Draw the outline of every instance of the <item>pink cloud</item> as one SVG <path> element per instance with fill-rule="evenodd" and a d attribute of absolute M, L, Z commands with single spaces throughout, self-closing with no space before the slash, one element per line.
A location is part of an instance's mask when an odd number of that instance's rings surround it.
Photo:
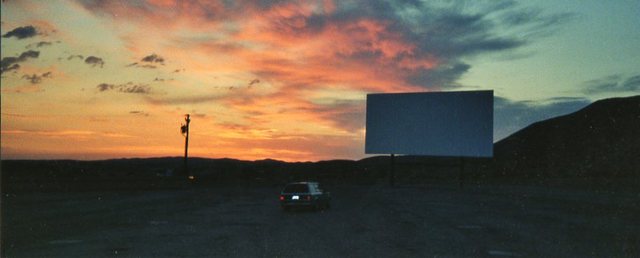
<path fill-rule="evenodd" d="M 97 16 L 133 29 L 120 32 L 120 37 L 131 52 L 127 54 L 137 62 L 141 56 L 156 53 L 167 60 L 166 73 L 183 69 L 172 85 L 180 88 L 180 93 L 175 95 L 145 96 L 147 103 L 154 107 L 214 104 L 235 117 L 229 122 L 216 121 L 210 129 L 226 136 L 216 136 L 225 143 L 224 149 L 236 156 L 269 157 L 296 160 L 327 157 L 338 148 L 350 156 L 360 150 L 361 142 L 358 138 L 363 126 L 365 93 L 372 92 L 423 91 L 437 88 L 455 79 L 456 74 L 428 83 L 422 83 L 421 79 L 434 77 L 420 76 L 451 64 L 452 57 L 445 58 L 436 51 L 443 46 L 425 46 L 423 40 L 431 35 L 418 35 L 395 17 L 382 15 L 388 10 L 344 10 L 341 2 L 328 0 L 310 1 L 286 1 L 263 4 L 253 1 L 187 1 L 149 0 L 138 3 L 105 1 L 84 3 L 85 7 Z M 312 98 L 322 91 L 356 95 L 320 104 Z M 245 83 L 235 84 L 215 79 L 223 75 Z M 246 146 L 256 146 L 251 154 L 243 154 Z M 330 141 L 345 142 L 340 147 Z M 198 86 L 184 86 L 187 81 Z M 295 129 L 286 125 L 299 124 Z M 254 80 L 259 80 L 260 84 L 250 84 Z M 221 91 L 228 88 L 235 90 Z"/>

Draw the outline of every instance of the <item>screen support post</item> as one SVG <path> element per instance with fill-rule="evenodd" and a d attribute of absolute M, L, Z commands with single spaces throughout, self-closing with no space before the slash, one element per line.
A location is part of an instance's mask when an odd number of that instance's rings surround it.
<path fill-rule="evenodd" d="M 460 156 L 459 161 L 460 159 L 459 167 L 460 165 L 459 176 L 459 188 L 462 189 L 463 189 L 464 185 L 464 176 L 465 158 L 462 156 Z"/>
<path fill-rule="evenodd" d="M 390 154 L 390 161 L 391 163 L 389 179 L 390 186 L 394 186 L 395 184 L 395 154 Z"/>

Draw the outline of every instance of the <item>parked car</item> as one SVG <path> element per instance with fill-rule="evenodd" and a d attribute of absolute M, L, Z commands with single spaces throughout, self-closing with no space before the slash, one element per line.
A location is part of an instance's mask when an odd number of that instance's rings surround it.
<path fill-rule="evenodd" d="M 318 182 L 294 182 L 286 185 L 281 192 L 279 199 L 283 210 L 287 210 L 294 207 L 308 207 L 316 210 L 329 208 L 331 197 L 329 192 L 324 191 Z"/>

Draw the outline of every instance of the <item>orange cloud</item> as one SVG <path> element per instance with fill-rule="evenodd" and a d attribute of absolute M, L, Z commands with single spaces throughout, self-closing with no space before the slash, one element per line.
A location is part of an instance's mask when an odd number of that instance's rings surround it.
<path fill-rule="evenodd" d="M 481 42 L 476 45 L 465 43 L 455 31 L 469 31 L 465 24 L 468 19 L 455 19 L 429 8 L 419 9 L 421 5 L 404 6 L 400 3 L 378 3 L 389 9 L 329 0 L 305 1 L 200 1 L 149 0 L 136 2 L 106 1 L 83 1 L 72 4 L 89 17 L 109 39 L 106 47 L 81 42 L 97 35 L 83 34 L 88 28 L 82 27 L 66 30 L 67 20 L 50 22 L 45 18 L 36 25 L 49 31 L 57 30 L 62 43 L 42 51 L 60 48 L 68 52 L 57 56 L 96 55 L 105 60 L 104 69 L 75 69 L 69 61 L 63 74 L 53 71 L 56 94 L 91 106 L 83 108 L 66 103 L 32 106 L 26 97 L 19 102 L 34 110 L 46 109 L 72 113 L 89 121 L 73 130 L 62 121 L 41 126 L 34 123 L 13 127 L 2 136 L 13 140 L 34 136 L 40 139 L 66 138 L 95 144 L 95 150 L 111 157 L 120 151 L 123 155 L 180 153 L 181 137 L 176 131 L 183 113 L 200 114 L 193 117 L 193 154 L 210 157 L 269 158 L 292 160 L 362 157 L 365 95 L 372 92 L 424 91 L 452 83 L 471 67 L 458 60 L 465 53 L 477 53 L 485 49 L 508 48 L 516 43 L 482 38 L 492 34 L 481 31 L 468 37 Z M 420 28 L 398 12 L 404 8 L 425 21 Z M 112 137 L 98 133 L 84 135 L 80 132 L 100 132 L 100 127 L 134 137 Z M 106 91 L 149 93 L 145 94 L 111 94 Z M 77 51 L 72 46 L 87 46 L 96 49 Z M 15 94 L 16 86 L 9 90 L 3 85 L 3 93 Z M 27 113 L 14 106 L 10 113 Z M 47 87 L 42 98 L 53 96 Z M 150 136 L 139 139 L 141 129 Z M 156 69 L 139 69 L 140 64 Z M 22 91 L 42 89 L 22 87 Z M 84 92 L 71 92 L 70 87 Z M 452 28 L 449 32 L 438 28 Z M 39 133 L 28 130 L 40 129 Z"/>
<path fill-rule="evenodd" d="M 237 124 L 231 128 L 222 123 L 213 130 L 220 132 L 216 137 L 230 144 L 228 152 L 241 157 L 245 147 L 232 151 L 232 146 L 244 146 L 244 141 L 256 141 L 267 142 L 251 155 L 270 150 L 273 154 L 303 157 L 313 155 L 303 149 L 310 147 L 280 143 L 286 139 L 304 137 L 311 140 L 318 134 L 336 137 L 352 137 L 360 132 L 363 125 L 364 103 L 364 93 L 369 92 L 420 90 L 404 81 L 405 69 L 431 68 L 436 65 L 435 58 L 423 58 L 415 54 L 416 46 L 404 40 L 401 34 L 392 31 L 387 22 L 363 18 L 353 21 L 326 20 L 322 25 L 311 24 L 310 17 L 336 11 L 332 2 L 289 2 L 277 4 L 269 8 L 261 8 L 244 3 L 241 17 L 236 9 L 222 11 L 219 6 L 209 8 L 210 16 L 186 11 L 187 5 L 176 9 L 177 3 L 163 1 L 151 3 L 153 8 L 175 8 L 168 12 L 151 13 L 141 9 L 122 10 L 118 8 L 110 9 L 112 13 L 140 12 L 154 26 L 168 30 L 163 41 L 170 43 L 165 50 L 154 50 L 171 60 L 191 60 L 186 65 L 186 70 L 201 75 L 204 81 L 208 74 L 223 73 L 251 74 L 269 85 L 269 90 L 246 89 L 178 97 L 157 97 L 147 99 L 155 105 L 183 105 L 203 103 L 215 103 L 223 106 L 235 114 L 234 121 L 249 125 L 244 129 Z M 206 20 L 199 29 L 218 35 L 204 41 L 190 40 L 182 36 L 175 36 L 171 26 L 164 23 L 169 19 L 174 19 L 188 25 Z M 317 91 L 328 89 L 339 91 L 359 91 L 358 101 L 340 103 L 335 105 L 314 103 L 311 99 Z M 133 42 L 145 42 L 134 35 L 127 35 L 126 40 Z M 233 24 L 234 29 L 218 31 L 223 24 Z M 287 151 L 291 148 L 297 148 L 296 154 Z M 294 131 L 290 125 L 295 121 L 297 125 Z M 313 145 L 327 145 L 322 140 Z M 194 30 L 189 28 L 187 35 L 193 35 Z M 138 45 L 137 49 L 144 49 L 144 45 Z M 212 34 L 203 31 L 203 36 Z"/>

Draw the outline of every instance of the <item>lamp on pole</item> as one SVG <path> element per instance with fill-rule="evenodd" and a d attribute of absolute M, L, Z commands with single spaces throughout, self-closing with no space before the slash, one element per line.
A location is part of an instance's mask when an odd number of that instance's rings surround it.
<path fill-rule="evenodd" d="M 185 136 L 185 140 L 184 161 L 184 173 L 190 180 L 194 180 L 195 178 L 194 176 L 189 173 L 188 166 L 188 148 L 189 136 L 189 132 L 190 114 L 185 114 L 185 118 L 186 124 L 182 124 L 181 127 L 181 133 Z"/>

